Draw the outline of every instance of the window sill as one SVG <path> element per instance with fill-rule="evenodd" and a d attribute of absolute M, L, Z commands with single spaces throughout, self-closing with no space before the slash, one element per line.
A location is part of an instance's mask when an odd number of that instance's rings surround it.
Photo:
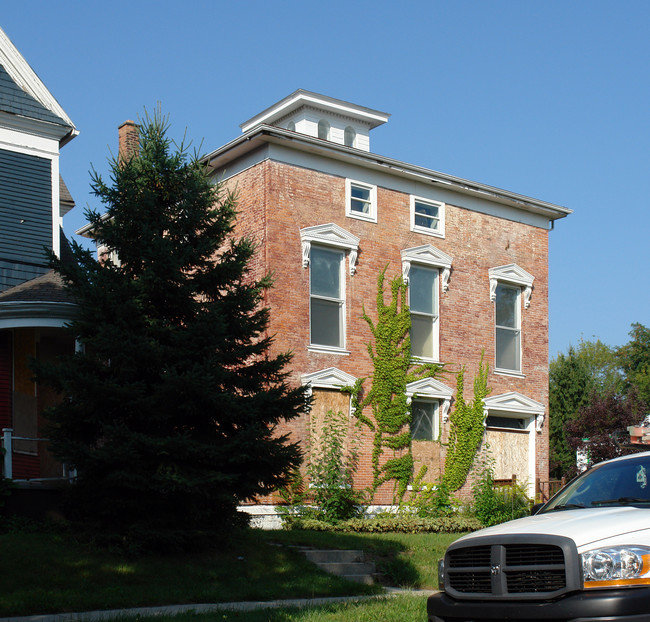
<path fill-rule="evenodd" d="M 415 363 L 424 364 L 428 364 L 445 365 L 439 360 L 434 358 L 417 356 L 411 356 L 411 360 Z"/>
<path fill-rule="evenodd" d="M 346 214 L 347 217 L 356 219 L 368 222 L 377 223 L 377 219 L 376 215 L 368 215 L 361 212 L 348 211 Z"/>
<path fill-rule="evenodd" d="M 345 349 L 325 346 L 311 345 L 307 347 L 308 352 L 312 352 L 322 354 L 331 354 L 349 356 L 350 352 Z"/>
<path fill-rule="evenodd" d="M 526 378 L 525 374 L 519 371 L 498 368 L 494 368 L 494 373 L 498 375 L 502 375 L 520 378 Z"/>
<path fill-rule="evenodd" d="M 413 226 L 412 229 L 413 232 L 444 239 L 445 237 L 444 232 L 438 231 L 424 227 Z"/>

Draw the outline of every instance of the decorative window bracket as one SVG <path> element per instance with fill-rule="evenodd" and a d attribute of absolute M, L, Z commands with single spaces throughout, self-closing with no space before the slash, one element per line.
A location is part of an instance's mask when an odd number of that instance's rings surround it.
<path fill-rule="evenodd" d="M 401 251 L 402 267 L 402 274 L 404 282 L 408 284 L 411 264 L 415 263 L 435 267 L 440 270 L 441 286 L 443 292 L 447 292 L 452 262 L 452 258 L 442 251 L 429 244 L 421 246 L 407 249 Z"/>
<path fill-rule="evenodd" d="M 359 238 L 350 233 L 334 223 L 330 223 L 305 228 L 300 230 L 302 253 L 302 264 L 303 268 L 307 268 L 310 262 L 311 244 L 315 243 L 336 248 L 340 248 L 348 251 L 349 259 L 349 275 L 354 276 L 356 269 L 358 254 Z"/>
<path fill-rule="evenodd" d="M 498 283 L 500 282 L 518 285 L 523 288 L 524 304 L 524 308 L 529 309 L 534 277 L 516 264 L 510 264 L 489 269 L 490 295 L 490 301 L 496 300 L 496 291 Z"/>

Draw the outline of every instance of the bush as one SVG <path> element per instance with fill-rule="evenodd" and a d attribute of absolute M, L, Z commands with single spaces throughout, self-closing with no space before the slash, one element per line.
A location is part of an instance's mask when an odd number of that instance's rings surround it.
<path fill-rule="evenodd" d="M 491 468 L 486 468 L 482 476 L 473 487 L 473 501 L 471 509 L 482 526 L 486 527 L 530 515 L 531 502 L 522 486 L 516 485 L 497 487 L 494 484 Z"/>
<path fill-rule="evenodd" d="M 432 518 L 453 516 L 458 510 L 460 506 L 460 502 L 451 493 L 448 486 L 444 482 L 440 481 L 436 484 L 421 481 L 426 473 L 426 469 L 422 469 L 420 474 L 414 479 L 412 487 L 413 489 L 407 502 L 400 503 L 398 512 L 401 514 L 413 515 L 422 518 Z"/>
<path fill-rule="evenodd" d="M 340 522 L 334 525 L 326 522 L 311 518 L 295 518 L 284 522 L 285 529 L 300 529 L 316 531 L 331 531 L 349 533 L 459 533 L 471 531 L 481 528 L 481 523 L 474 517 L 457 516 L 430 518 L 420 518 L 416 516 L 391 515 L 369 519 L 358 518 Z"/>

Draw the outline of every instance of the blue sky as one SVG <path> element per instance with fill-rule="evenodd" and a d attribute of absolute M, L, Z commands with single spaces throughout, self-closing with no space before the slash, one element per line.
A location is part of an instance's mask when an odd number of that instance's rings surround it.
<path fill-rule="evenodd" d="M 643 0 L 503 1 L 341 2 L 241 2 L 140 0 L 101 2 L 39 1 L 3 3 L 0 25 L 79 128 L 81 134 L 62 150 L 61 171 L 78 206 L 63 222 L 69 234 L 84 224 L 83 206 L 99 206 L 89 191 L 89 166 L 105 173 L 109 149 L 116 150 L 118 124 L 160 104 L 171 119 L 174 135 L 186 134 L 207 153 L 239 135 L 239 124 L 300 87 L 391 113 L 390 122 L 372 132 L 373 152 L 569 207 L 575 214 L 558 221 L 550 236 L 550 357 L 583 339 L 598 338 L 612 346 L 625 344 L 632 322 L 650 325 L 648 274 L 650 127 L 650 2 Z"/>

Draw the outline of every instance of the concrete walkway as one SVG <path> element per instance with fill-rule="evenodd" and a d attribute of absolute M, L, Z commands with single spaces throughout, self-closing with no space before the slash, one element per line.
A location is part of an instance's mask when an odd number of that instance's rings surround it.
<path fill-rule="evenodd" d="M 399 595 L 411 595 L 425 598 L 435 592 L 430 590 L 408 590 L 397 588 L 387 588 L 385 594 L 371 595 L 331 597 L 279 600 L 255 602 L 249 601 L 207 604 L 195 604 L 160 606 L 126 609 L 104 610 L 75 613 L 45 614 L 20 617 L 10 617 L 0 618 L 0 622 L 96 622 L 131 617 L 143 617 L 167 615 L 175 615 L 187 612 L 192 612 L 200 614 L 221 611 L 248 611 L 273 608 L 295 608 L 314 607 L 323 605 L 383 598 Z"/>

